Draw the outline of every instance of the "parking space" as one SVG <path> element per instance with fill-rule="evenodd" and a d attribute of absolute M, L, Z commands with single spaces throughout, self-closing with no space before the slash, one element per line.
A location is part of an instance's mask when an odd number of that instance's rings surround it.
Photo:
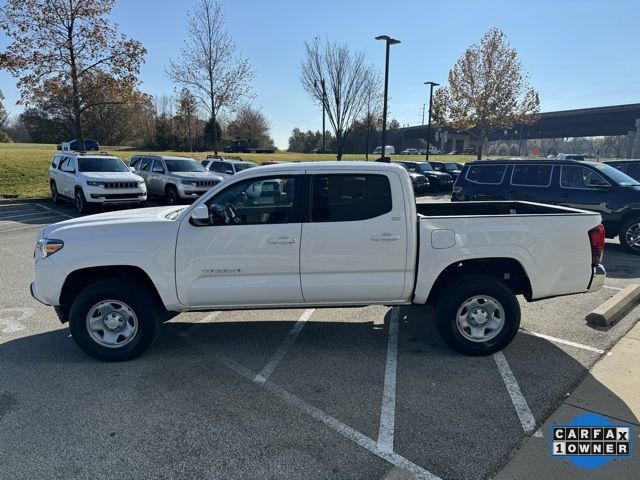
<path fill-rule="evenodd" d="M 609 272 L 607 287 L 596 293 L 551 299 L 532 303 L 522 302 L 522 331 L 505 351 L 489 357 L 464 357 L 450 350 L 436 334 L 429 307 L 381 307 L 184 313 L 168 322 L 156 347 L 138 360 L 118 365 L 96 362 L 79 351 L 51 309 L 31 299 L 28 288 L 32 275 L 31 256 L 38 227 L 75 215 L 71 207 L 38 203 L 0 206 L 1 285 L 0 310 L 0 468 L 15 478 L 333 478 L 384 478 L 392 469 L 398 478 L 429 478 L 484 479 L 496 474 L 527 435 L 547 435 L 537 429 L 587 373 L 589 368 L 640 318 L 638 308 L 609 329 L 595 329 L 585 324 L 584 315 L 640 276 L 640 258 L 623 253 L 615 242 L 607 242 L 605 262 Z M 422 197 L 421 201 L 446 200 L 447 196 Z"/>

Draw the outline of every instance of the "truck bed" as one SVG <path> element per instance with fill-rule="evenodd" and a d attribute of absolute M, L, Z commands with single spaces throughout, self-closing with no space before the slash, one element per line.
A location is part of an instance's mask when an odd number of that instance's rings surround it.
<path fill-rule="evenodd" d="M 521 201 L 497 201 L 489 202 L 484 201 L 480 202 L 463 202 L 441 203 L 416 203 L 416 209 L 419 216 L 428 217 L 458 217 L 481 216 L 514 215 L 591 215 L 591 212 L 587 212 L 575 209 L 557 206 Z"/>

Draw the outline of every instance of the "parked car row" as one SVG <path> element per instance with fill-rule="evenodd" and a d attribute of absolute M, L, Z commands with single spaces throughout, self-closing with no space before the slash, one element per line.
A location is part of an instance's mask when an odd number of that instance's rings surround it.
<path fill-rule="evenodd" d="M 498 160 L 470 162 L 464 165 L 453 189 L 451 201 L 523 200 L 576 208 L 597 212 L 601 215 L 607 238 L 619 237 L 621 245 L 631 253 L 640 254 L 640 182 L 622 171 L 638 176 L 640 172 L 640 161 L 618 161 L 607 163 L 570 160 L 559 160 L 551 162 L 543 159 L 528 159 L 524 160 Z"/>
<path fill-rule="evenodd" d="M 224 159 L 220 157 L 210 158 L 200 163 L 190 158 L 158 155 L 134 155 L 127 166 L 119 157 L 104 153 L 64 152 L 54 154 L 49 169 L 49 181 L 52 201 L 56 203 L 63 201 L 75 202 L 78 212 L 84 213 L 95 207 L 109 205 L 128 205 L 143 206 L 149 197 L 162 198 L 166 204 L 172 205 L 182 201 L 197 199 L 208 190 L 219 183 L 225 178 L 247 168 L 258 166 L 251 162 Z"/>

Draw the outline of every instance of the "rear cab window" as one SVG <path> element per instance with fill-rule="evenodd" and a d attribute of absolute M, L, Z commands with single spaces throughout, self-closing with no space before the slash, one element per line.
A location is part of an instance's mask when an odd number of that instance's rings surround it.
<path fill-rule="evenodd" d="M 312 176 L 312 199 L 311 222 L 337 222 L 366 220 L 377 217 L 392 211 L 392 195 L 390 183 L 387 176 L 379 174 L 317 174 Z"/>
<path fill-rule="evenodd" d="M 502 183 L 507 169 L 506 163 L 501 165 L 471 165 L 466 173 L 465 177 L 469 182 L 481 184 L 488 184 L 497 185 Z"/>

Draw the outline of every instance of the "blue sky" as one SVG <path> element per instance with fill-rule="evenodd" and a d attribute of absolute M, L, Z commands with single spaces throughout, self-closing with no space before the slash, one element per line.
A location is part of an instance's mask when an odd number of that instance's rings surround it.
<path fill-rule="evenodd" d="M 365 50 L 368 60 L 382 70 L 384 59 L 383 43 L 373 40 L 376 35 L 387 34 L 401 40 L 402 44 L 392 47 L 389 91 L 391 116 L 403 124 L 420 124 L 420 107 L 428 97 L 423 82 L 429 80 L 445 83 L 450 68 L 470 44 L 477 42 L 485 31 L 495 26 L 505 30 L 512 45 L 516 47 L 534 86 L 540 92 L 542 111 L 640 102 L 640 70 L 638 38 L 638 0 L 583 1 L 565 0 L 528 2 L 483 0 L 450 2 L 426 0 L 394 1 L 329 0 L 314 2 L 295 0 L 226 0 L 227 27 L 242 54 L 248 58 L 257 74 L 253 83 L 255 96 L 250 103 L 262 110 L 270 122 L 272 135 L 278 147 L 286 149 L 288 136 L 294 127 L 317 130 L 321 128 L 321 115 L 302 89 L 298 78 L 305 41 L 317 35 L 349 43 L 354 49 Z M 142 90 L 152 94 L 172 93 L 175 89 L 164 72 L 169 58 L 177 55 L 184 38 L 185 12 L 196 0 L 118 0 L 112 15 L 122 32 L 142 42 L 149 51 L 141 72 Z M 14 104 L 18 98 L 14 79 L 6 72 L 0 72 L 0 88 L 5 96 L 5 107 L 15 114 L 22 109 Z M 0 34 L 0 48 L 6 47 L 7 39 Z"/>

